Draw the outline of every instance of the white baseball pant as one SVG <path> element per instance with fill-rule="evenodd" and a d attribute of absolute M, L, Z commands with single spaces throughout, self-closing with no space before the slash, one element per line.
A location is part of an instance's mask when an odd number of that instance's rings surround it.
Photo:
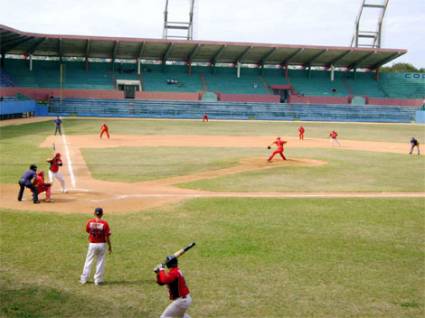
<path fill-rule="evenodd" d="M 96 256 L 96 271 L 94 276 L 94 280 L 95 284 L 103 283 L 103 280 L 105 263 L 106 243 L 89 243 L 88 250 L 82 274 L 79 281 L 83 284 L 87 282 L 89 278 L 92 264 Z"/>
<path fill-rule="evenodd" d="M 48 172 L 49 180 L 49 182 L 53 184 L 54 180 L 54 179 L 58 179 L 61 185 L 63 193 L 64 192 L 66 192 L 65 181 L 63 175 L 59 171 L 57 172 L 52 172 L 50 169 Z"/>
<path fill-rule="evenodd" d="M 192 303 L 192 299 L 189 293 L 185 298 L 178 298 L 169 304 L 160 317 L 161 318 L 191 318 L 186 312 L 191 304 Z"/>

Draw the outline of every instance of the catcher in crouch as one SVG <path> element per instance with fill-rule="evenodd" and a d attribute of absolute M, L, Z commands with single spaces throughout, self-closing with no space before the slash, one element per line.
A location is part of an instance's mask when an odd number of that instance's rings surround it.
<path fill-rule="evenodd" d="M 277 148 L 270 156 L 267 161 L 270 162 L 272 161 L 273 157 L 277 154 L 279 154 L 282 158 L 283 160 L 287 160 L 283 153 L 284 149 L 283 145 L 287 143 L 287 142 L 281 139 L 281 137 L 277 137 L 275 141 L 270 145 L 266 148 L 271 149 L 271 145 L 275 144 L 277 147 Z"/>

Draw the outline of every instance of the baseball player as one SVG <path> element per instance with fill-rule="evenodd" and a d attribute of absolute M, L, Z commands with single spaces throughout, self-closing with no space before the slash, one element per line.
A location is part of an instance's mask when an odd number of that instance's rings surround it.
<path fill-rule="evenodd" d="M 305 130 L 303 126 L 301 126 L 298 128 L 299 136 L 299 140 L 304 140 L 304 134 Z"/>
<path fill-rule="evenodd" d="M 204 122 L 208 122 L 208 115 L 206 112 L 203 116 L 202 122 L 203 121 Z"/>
<path fill-rule="evenodd" d="M 62 135 L 61 127 L 62 123 L 62 121 L 58 115 L 57 117 L 54 121 L 55 125 L 55 133 L 54 133 L 56 136 L 58 132 L 60 136 L 61 135 Z"/>
<path fill-rule="evenodd" d="M 167 285 L 169 292 L 169 297 L 172 302 L 167 307 L 159 318 L 191 318 L 186 312 L 191 304 L 193 302 L 183 274 L 178 266 L 178 259 L 174 256 L 167 256 L 165 262 L 166 266 L 170 269 L 167 273 L 162 264 L 158 265 L 154 270 L 157 277 L 157 283 L 160 285 Z"/>
<path fill-rule="evenodd" d="M 412 154 L 415 147 L 417 148 L 417 155 L 420 155 L 420 151 L 419 144 L 418 140 L 414 137 L 412 137 L 411 141 L 410 139 L 411 148 L 409 154 Z"/>
<path fill-rule="evenodd" d="M 100 129 L 100 139 L 102 139 L 103 134 L 106 133 L 107 138 L 110 139 L 109 129 L 107 125 L 104 123 L 103 123 Z"/>
<path fill-rule="evenodd" d="M 38 194 L 40 194 L 44 192 L 46 193 L 46 197 L 45 201 L 48 202 L 52 201 L 51 200 L 51 184 L 49 183 L 45 183 L 44 176 L 44 171 L 40 171 L 37 175 L 37 176 L 34 182 L 34 186 L 37 188 Z"/>
<path fill-rule="evenodd" d="M 38 192 L 37 188 L 33 183 L 33 181 L 36 177 L 37 166 L 33 164 L 31 164 L 29 168 L 21 177 L 18 182 L 20 187 L 18 195 L 18 201 L 22 201 L 23 196 L 25 188 L 26 187 L 30 189 L 31 189 L 33 196 L 33 203 L 36 204 L 41 202 L 38 199 Z"/>
<path fill-rule="evenodd" d="M 338 134 L 334 129 L 333 131 L 331 131 L 329 135 L 331 142 L 332 145 L 336 144 L 336 145 L 340 146 L 340 144 L 337 138 Z"/>
<path fill-rule="evenodd" d="M 282 158 L 283 160 L 287 160 L 283 153 L 284 149 L 283 145 L 287 143 L 287 142 L 281 139 L 281 137 L 277 137 L 277 138 L 272 144 L 268 146 L 268 149 L 272 148 L 271 147 L 271 145 L 276 144 L 277 148 L 270 156 L 267 161 L 270 162 L 272 161 L 273 157 L 277 154 L 279 154 Z"/>
<path fill-rule="evenodd" d="M 88 250 L 82 274 L 80 278 L 80 284 L 86 284 L 89 278 L 92 264 L 96 256 L 96 271 L 94 277 L 94 281 L 95 285 L 102 285 L 104 281 L 103 279 L 105 262 L 106 244 L 108 245 L 109 254 L 113 253 L 110 239 L 111 231 L 108 222 L 102 219 L 103 213 L 103 208 L 96 208 L 94 213 L 95 217 L 89 220 L 86 225 L 86 232 L 89 233 L 89 243 Z"/>
<path fill-rule="evenodd" d="M 59 172 L 59 168 L 63 165 L 63 163 L 61 159 L 61 155 L 60 153 L 56 153 L 54 157 L 51 159 L 46 160 L 49 164 L 49 169 L 48 173 L 49 179 L 49 183 L 53 184 L 54 178 L 58 179 L 60 183 L 62 188 L 62 192 L 65 193 L 67 192 L 65 185 L 65 181 L 63 176 L 61 172 Z"/>

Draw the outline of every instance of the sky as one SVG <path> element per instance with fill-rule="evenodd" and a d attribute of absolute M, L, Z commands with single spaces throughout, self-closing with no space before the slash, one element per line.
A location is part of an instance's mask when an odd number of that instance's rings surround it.
<path fill-rule="evenodd" d="M 196 0 L 194 24 L 194 40 L 203 40 L 287 44 L 349 46 L 354 32 L 355 21 L 360 9 L 362 0 Z M 161 38 L 163 30 L 163 14 L 166 0 L 6 0 L 0 0 L 0 23 L 22 31 L 52 34 L 62 34 L 135 37 L 144 38 Z M 425 34 L 423 26 L 425 19 L 425 0 L 389 0 L 389 5 L 385 16 L 382 48 L 407 49 L 408 53 L 394 61 L 410 63 L 418 67 L 425 68 Z M 169 0 L 169 20 L 178 21 L 187 21 L 190 0 Z M 364 30 L 371 31 L 376 29 L 378 9 L 367 9 L 362 17 L 361 24 Z M 383 3 L 385 0 L 367 0 L 367 3 Z"/>

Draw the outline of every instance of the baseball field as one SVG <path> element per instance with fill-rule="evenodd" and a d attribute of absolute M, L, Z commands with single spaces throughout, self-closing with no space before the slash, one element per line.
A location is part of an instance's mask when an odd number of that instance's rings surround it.
<path fill-rule="evenodd" d="M 194 240 L 198 244 L 180 259 L 179 264 L 185 275 L 193 300 L 189 313 L 193 317 L 424 317 L 425 311 L 425 156 L 409 155 L 411 136 L 425 142 L 425 126 L 410 124 L 302 123 L 306 130 L 304 142 L 297 139 L 298 122 L 227 121 L 120 119 L 64 118 L 64 135 L 54 136 L 53 118 L 4 121 L 0 122 L 0 252 L 0 317 L 159 317 L 168 302 L 166 288 L 156 285 L 153 268 L 167 256 Z M 87 235 L 83 228 L 96 207 L 102 207 L 112 230 L 113 253 L 106 260 L 105 286 L 78 283 L 87 251 Z M 34 162 L 40 170 L 48 171 L 46 160 L 56 152 L 63 154 L 64 165 L 62 169 L 69 192 L 62 193 L 57 182 L 53 185 L 52 202 L 33 203 L 28 189 L 22 202 L 17 202 L 18 178 Z M 278 135 L 288 141 L 285 150 L 287 161 L 276 158 L 270 164 L 266 160 L 272 150 L 266 148 Z M 108 124 L 112 139 L 98 139 L 99 128 L 104 121 Z M 334 128 L 338 133 L 341 146 L 333 146 L 327 137 Z"/>

